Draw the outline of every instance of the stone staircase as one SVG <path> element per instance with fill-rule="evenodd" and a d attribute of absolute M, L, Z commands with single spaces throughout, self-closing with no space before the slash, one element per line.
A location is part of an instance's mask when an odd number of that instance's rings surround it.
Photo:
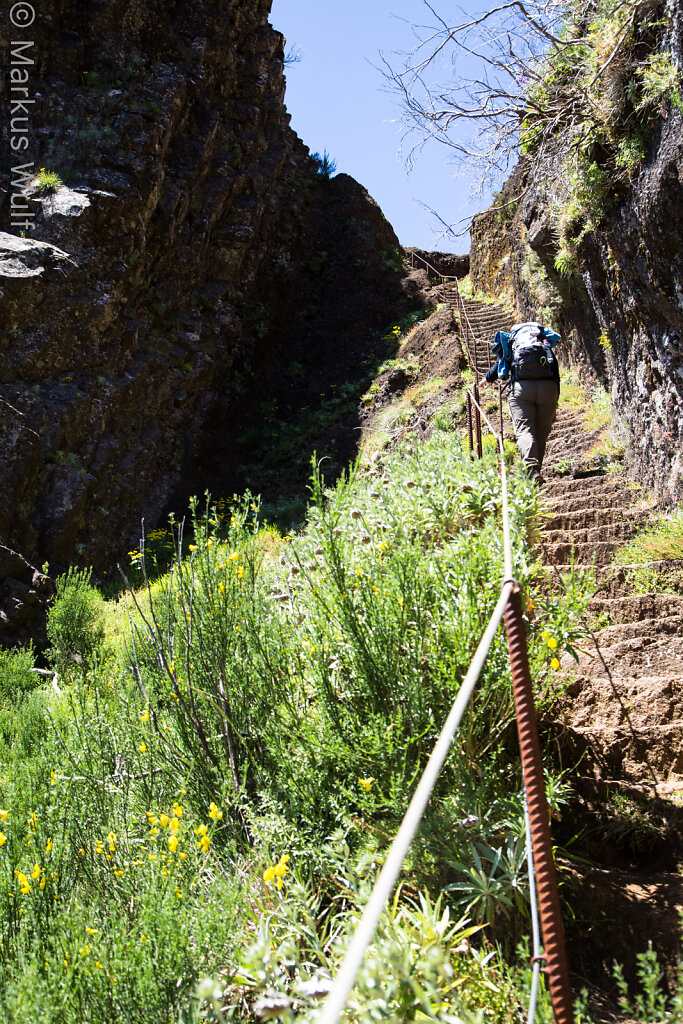
<path fill-rule="evenodd" d="M 615 570 L 610 563 L 616 550 L 648 523 L 654 506 L 620 474 L 605 474 L 567 479 L 554 476 L 548 471 L 571 443 L 575 460 L 583 445 L 590 448 L 590 436 L 582 438 L 580 413 L 562 410 L 548 444 L 545 466 L 548 477 L 545 494 L 551 515 L 546 524 L 541 543 L 544 561 L 561 573 L 569 568 L 572 557 L 576 568 L 594 569 L 598 588 L 590 610 L 611 623 L 596 631 L 577 665 L 566 655 L 561 667 L 573 676 L 570 684 L 571 706 L 565 726 L 584 741 L 585 759 L 597 779 L 655 786 L 657 792 L 683 791 L 683 597 L 672 594 L 632 594 L 625 570 Z"/>
<path fill-rule="evenodd" d="M 462 299 L 468 323 L 476 339 L 476 369 L 481 376 L 489 369 L 495 359 L 490 352 L 490 348 L 497 330 L 509 330 L 515 321 L 514 314 L 509 310 L 501 305 L 473 299 Z M 443 286 L 441 290 L 454 312 L 457 314 L 456 288 L 454 284 Z M 460 334 L 464 333 L 464 325 L 460 324 Z M 475 353 L 473 350 L 471 354 L 474 360 Z"/>
<path fill-rule="evenodd" d="M 569 902 L 574 913 L 567 923 L 570 957 L 575 978 L 595 984 L 595 1020 L 626 1023 L 628 1019 L 614 1009 L 615 995 L 607 983 L 615 958 L 625 965 L 627 976 L 634 973 L 636 954 L 646 950 L 649 939 L 659 954 L 669 982 L 674 988 L 680 941 L 679 913 L 683 911 L 683 655 L 683 597 L 673 593 L 636 594 L 630 586 L 628 568 L 612 565 L 613 553 L 649 522 L 655 504 L 621 474 L 575 469 L 571 478 L 552 471 L 554 464 L 566 459 L 576 467 L 599 439 L 603 430 L 587 428 L 582 408 L 562 408 L 549 439 L 543 471 L 547 481 L 543 489 L 549 515 L 540 541 L 543 559 L 549 569 L 551 589 L 571 567 L 591 571 L 597 584 L 589 609 L 597 624 L 577 663 L 566 653 L 560 661 L 566 687 L 552 720 L 543 724 L 562 769 L 568 769 L 575 795 L 565 823 L 557 829 L 559 843 L 570 843 L 564 869 Z M 482 375 L 493 362 L 489 348 L 496 331 L 513 325 L 514 314 L 499 305 L 464 299 L 466 313 L 478 343 L 477 371 Z M 633 818 L 604 825 L 611 803 L 626 800 Z M 657 822 L 645 829 L 641 821 Z M 514 436 L 506 416 L 508 436 Z"/>
<path fill-rule="evenodd" d="M 562 409 L 549 440 L 543 469 L 547 482 L 543 490 L 550 514 L 541 538 L 543 558 L 555 580 L 571 568 L 594 571 L 597 587 L 589 608 L 597 624 L 577 663 L 566 653 L 560 661 L 567 688 L 555 714 L 555 744 L 576 793 L 567 828 L 574 838 L 570 904 L 576 912 L 568 936 L 573 967 L 590 979 L 609 977 L 614 958 L 633 971 L 635 955 L 651 941 L 673 986 L 680 939 L 679 913 L 683 910 L 683 716 L 683 597 L 673 593 L 633 593 L 627 567 L 612 566 L 613 553 L 650 520 L 655 505 L 622 475 L 579 471 L 571 479 L 553 473 L 553 464 L 567 458 L 580 465 L 582 453 L 590 450 L 597 433 L 584 428 L 581 410 Z M 610 809 L 628 803 L 628 814 L 610 819 Z M 600 1020 L 626 1020 L 607 1010 Z M 588 864 L 577 868 L 576 854 L 588 857 Z"/>

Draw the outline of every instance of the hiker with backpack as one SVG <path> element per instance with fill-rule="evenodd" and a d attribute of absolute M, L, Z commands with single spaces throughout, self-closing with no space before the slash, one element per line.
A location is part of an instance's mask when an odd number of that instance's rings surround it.
<path fill-rule="evenodd" d="M 544 482 L 541 472 L 546 443 L 555 419 L 560 390 L 559 367 L 553 350 L 560 339 L 560 335 L 536 322 L 529 322 L 514 325 L 509 332 L 497 331 L 491 352 L 499 358 L 486 374 L 481 384 L 502 380 L 509 382 L 508 404 L 517 442 L 524 464 L 532 479 L 539 485 Z"/>

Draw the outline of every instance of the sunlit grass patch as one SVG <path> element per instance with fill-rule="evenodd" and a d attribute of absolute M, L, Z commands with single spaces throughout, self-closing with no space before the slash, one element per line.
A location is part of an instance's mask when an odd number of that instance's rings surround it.
<path fill-rule="evenodd" d="M 663 560 L 680 560 L 683 556 L 683 507 L 679 506 L 675 509 L 659 516 L 655 522 L 618 551 L 615 556 L 615 561 L 619 564 L 631 565 Z"/>

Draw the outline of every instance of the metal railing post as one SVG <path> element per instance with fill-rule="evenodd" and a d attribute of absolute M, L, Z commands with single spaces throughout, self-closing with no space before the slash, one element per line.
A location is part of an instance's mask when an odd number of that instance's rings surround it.
<path fill-rule="evenodd" d="M 472 402 L 470 392 L 467 390 L 466 397 L 467 427 L 468 435 L 468 447 L 470 460 L 473 460 L 473 431 L 472 408 Z"/>
<path fill-rule="evenodd" d="M 555 1024 L 573 1024 L 573 1009 L 566 951 L 555 867 L 552 850 L 549 815 L 530 674 L 520 589 L 514 586 L 507 603 L 504 617 L 508 641 L 517 725 L 528 805 L 534 864 L 536 869 L 538 901 L 547 977 Z"/>
<path fill-rule="evenodd" d="M 475 382 L 473 388 L 473 395 L 475 404 L 474 415 L 477 457 L 482 459 L 482 428 L 480 408 L 480 394 L 478 384 L 475 375 Z"/>

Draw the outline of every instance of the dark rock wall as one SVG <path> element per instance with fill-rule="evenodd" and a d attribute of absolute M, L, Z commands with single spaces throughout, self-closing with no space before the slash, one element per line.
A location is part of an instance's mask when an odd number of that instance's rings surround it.
<path fill-rule="evenodd" d="M 550 212 L 556 187 L 552 170 L 521 161 L 497 200 L 499 212 L 492 208 L 476 218 L 472 233 L 472 274 L 475 286 L 495 293 L 506 292 L 522 318 L 552 319 L 565 338 L 564 355 L 581 365 L 588 376 L 603 381 L 631 435 L 627 453 L 633 473 L 646 486 L 655 488 L 664 501 L 683 496 L 683 134 L 683 114 L 670 99 L 662 104 L 648 141 L 646 155 L 616 203 L 598 225 L 584 236 L 577 251 L 578 269 L 562 278 L 553 267 L 557 248 Z"/>
<path fill-rule="evenodd" d="M 28 152 L 15 159 L 58 173 L 66 185 L 50 196 L 32 192 L 35 230 L 0 234 L 0 539 L 35 562 L 105 564 L 137 539 L 142 514 L 152 524 L 193 490 L 211 486 L 212 451 L 229 467 L 232 449 L 222 425 L 243 415 L 265 396 L 262 382 L 294 339 L 325 359 L 323 307 L 334 310 L 335 344 L 342 353 L 352 333 L 380 327 L 406 308 L 396 236 L 368 195 L 349 177 L 325 180 L 290 127 L 284 103 L 283 39 L 268 23 L 270 0 L 89 0 L 58 0 L 41 6 L 29 37 L 35 40 L 30 88 L 36 99 Z M 11 174 L 4 160 L 0 197 L 0 229 L 10 229 Z M 9 154 L 9 118 L 1 119 L 3 154 Z M 2 114 L 8 113 L 9 82 L 0 87 Z"/>

